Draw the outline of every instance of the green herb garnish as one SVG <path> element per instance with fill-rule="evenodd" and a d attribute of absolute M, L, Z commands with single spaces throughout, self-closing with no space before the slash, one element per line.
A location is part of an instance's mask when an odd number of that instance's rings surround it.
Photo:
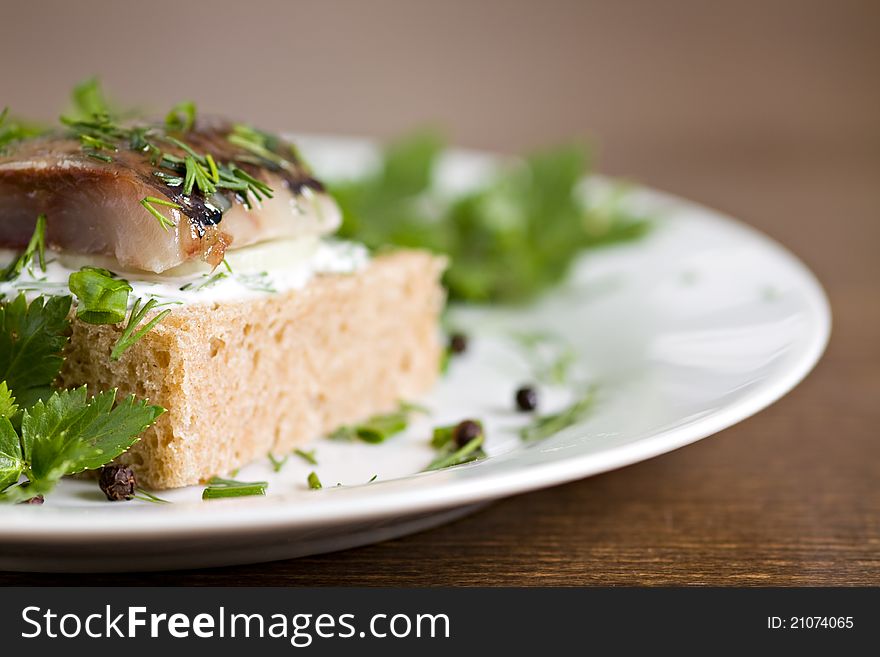
<path fill-rule="evenodd" d="M 89 398 L 85 386 L 72 390 L 55 391 L 45 402 L 39 401 L 22 413 L 20 433 L 16 431 L 8 418 L 0 417 L 0 496 L 3 501 L 18 501 L 49 492 L 62 476 L 99 468 L 127 450 L 165 409 L 129 397 L 115 405 L 116 390 L 111 390 Z M 23 474 L 27 483 L 18 483 Z"/>
<path fill-rule="evenodd" d="M 205 165 L 198 161 L 192 155 L 187 155 L 184 160 L 186 172 L 185 174 L 183 191 L 185 195 L 191 195 L 194 187 L 198 188 L 205 196 L 210 196 L 217 190 L 212 177 L 211 171 Z"/>
<path fill-rule="evenodd" d="M 295 449 L 293 453 L 295 454 L 311 465 L 318 465 L 314 449 L 307 451 L 300 449 Z"/>
<path fill-rule="evenodd" d="M 455 449 L 455 443 L 450 441 L 445 444 L 440 453 L 428 466 L 424 471 L 432 471 L 466 463 L 487 457 L 482 448 L 484 441 L 484 435 L 480 434 L 469 441 L 462 447 Z"/>
<path fill-rule="evenodd" d="M 434 428 L 432 433 L 431 446 L 439 452 L 436 457 L 429 465 L 425 471 L 440 469 L 484 458 L 487 456 L 482 448 L 485 435 L 482 422 L 475 420 L 466 420 L 455 424 L 439 426 Z M 463 446 L 459 447 L 460 441 L 466 439 L 469 435 L 473 435 Z"/>
<path fill-rule="evenodd" d="M 85 150 L 84 152 L 86 156 L 99 161 L 107 163 L 114 161 L 112 157 L 95 151 L 89 150 Z"/>
<path fill-rule="evenodd" d="M 2 381 L 0 384 L 0 417 L 13 417 L 17 412 L 19 408 L 7 385 L 6 381 Z"/>
<path fill-rule="evenodd" d="M 416 413 L 426 415 L 430 415 L 431 413 L 430 409 L 423 405 L 414 402 L 404 401 L 399 402 L 399 411 L 410 414 Z"/>
<path fill-rule="evenodd" d="M 453 440 L 455 428 L 456 428 L 457 424 L 434 427 L 432 435 L 431 446 L 436 449 L 440 449 L 445 447 Z"/>
<path fill-rule="evenodd" d="M 286 456 L 282 459 L 277 459 L 270 451 L 267 456 L 273 468 L 274 472 L 280 472 L 290 456 Z"/>
<path fill-rule="evenodd" d="M 25 250 L 11 263 L 0 274 L 0 281 L 9 281 L 18 277 L 24 269 L 30 267 L 36 255 L 40 268 L 44 273 L 46 269 L 45 250 L 46 215 L 42 214 L 37 217 L 34 231 Z"/>
<path fill-rule="evenodd" d="M 561 280 L 578 254 L 585 248 L 631 239 L 646 233 L 648 222 L 626 210 L 619 196 L 597 205 L 583 202 L 579 186 L 587 170 L 587 157 L 584 148 L 571 146 L 540 152 L 504 169 L 477 190 L 455 199 L 436 198 L 431 189 L 431 174 L 444 146 L 438 136 L 424 132 L 400 140 L 387 147 L 379 171 L 358 180 L 331 184 L 330 189 L 344 212 L 340 236 L 361 241 L 374 249 L 392 245 L 426 249 L 452 256 L 444 279 L 452 298 L 473 301 L 524 302 Z"/>
<path fill-rule="evenodd" d="M 235 276 L 236 280 L 243 286 L 254 291 L 270 293 L 277 293 L 277 289 L 272 284 L 267 272 L 261 272 L 253 274 L 248 274 L 240 273 Z"/>
<path fill-rule="evenodd" d="M 19 120 L 10 119 L 8 107 L 5 107 L 0 113 L 0 155 L 4 152 L 7 146 L 12 143 L 40 135 L 46 132 L 46 128 L 30 123 L 25 123 Z"/>
<path fill-rule="evenodd" d="M 408 425 L 409 413 L 405 411 L 400 410 L 389 413 L 374 415 L 362 423 L 340 427 L 328 437 L 338 440 L 352 440 L 359 439 L 369 443 L 376 444 L 383 442 L 390 437 L 399 433 L 406 429 Z"/>
<path fill-rule="evenodd" d="M 595 404 L 596 391 L 594 386 L 589 388 L 583 396 L 561 411 L 556 413 L 539 416 L 528 425 L 520 430 L 520 436 L 523 441 L 532 442 L 547 438 L 585 419 Z"/>
<path fill-rule="evenodd" d="M 207 278 L 204 282 L 199 285 L 197 289 L 201 290 L 202 289 L 214 286 L 222 280 L 228 277 L 228 273 L 220 271 L 214 274 Z"/>
<path fill-rule="evenodd" d="M 383 442 L 388 438 L 401 432 L 407 428 L 411 414 L 416 413 L 428 414 L 429 410 L 423 406 L 411 402 L 401 401 L 397 410 L 389 413 L 375 415 L 361 423 L 340 427 L 330 434 L 329 438 L 339 440 L 353 440 L 358 439 L 374 444 Z"/>
<path fill-rule="evenodd" d="M 72 91 L 71 98 L 73 106 L 73 118 L 85 121 L 89 121 L 99 117 L 109 117 L 116 113 L 111 108 L 97 77 L 92 77 L 77 84 Z"/>
<path fill-rule="evenodd" d="M 307 480 L 309 488 L 317 490 L 322 488 L 321 482 L 316 472 L 313 471 L 308 474 Z"/>
<path fill-rule="evenodd" d="M 271 149 L 277 147 L 278 139 L 272 135 L 255 129 L 245 124 L 236 124 L 227 138 L 229 142 L 255 155 L 258 159 L 257 164 L 263 164 L 262 160 L 278 167 L 289 168 L 291 163 Z"/>
<path fill-rule="evenodd" d="M 137 499 L 142 501 L 159 504 L 170 504 L 171 502 L 158 497 L 150 492 L 144 489 L 138 487 L 135 494 L 133 499 Z"/>
<path fill-rule="evenodd" d="M 573 347 L 561 337 L 551 333 L 540 331 L 520 332 L 513 334 L 513 338 L 522 349 L 524 354 L 529 362 L 535 378 L 541 382 L 558 385 L 564 384 L 568 380 L 571 368 L 577 359 L 577 354 Z"/>
<path fill-rule="evenodd" d="M 152 298 L 141 308 L 142 299 L 137 298 L 129 314 L 129 320 L 111 353 L 111 360 L 118 360 L 122 354 L 138 341 L 171 312 L 169 308 L 160 312 L 144 326 L 138 329 L 145 316 L 158 305 L 157 299 Z"/>
<path fill-rule="evenodd" d="M 124 320 L 127 312 L 129 293 L 133 290 L 128 281 L 118 278 L 111 272 L 105 269 L 87 266 L 69 276 L 69 289 L 78 298 L 76 316 L 83 321 L 93 324 L 114 324 Z"/>
<path fill-rule="evenodd" d="M 244 482 L 216 477 L 209 480 L 209 485 L 203 490 L 202 499 L 211 499 L 226 498 L 248 496 L 261 496 L 266 494 L 266 490 L 268 486 L 268 482 L 263 481 L 253 482 Z"/>
<path fill-rule="evenodd" d="M 174 222 L 159 211 L 155 206 L 158 205 L 182 210 L 182 206 L 169 200 L 148 196 L 140 201 L 140 204 L 152 214 L 159 222 L 162 227 L 165 231 L 176 226 Z"/>
<path fill-rule="evenodd" d="M 20 407 L 27 408 L 39 400 L 48 398 L 52 392 L 52 384 L 59 374 L 63 362 L 62 351 L 68 340 L 69 323 L 67 319 L 71 304 L 71 296 L 52 296 L 45 300 L 40 296 L 29 304 L 21 292 L 13 301 L 0 304 L 0 378 L 15 397 Z"/>
<path fill-rule="evenodd" d="M 196 107 L 194 103 L 190 101 L 185 101 L 175 105 L 167 114 L 165 120 L 166 126 L 170 129 L 185 132 L 189 131 L 194 126 L 196 117 Z"/>

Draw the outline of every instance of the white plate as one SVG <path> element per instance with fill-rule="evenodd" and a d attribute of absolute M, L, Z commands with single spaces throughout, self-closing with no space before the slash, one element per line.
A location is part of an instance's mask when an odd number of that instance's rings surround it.
<path fill-rule="evenodd" d="M 830 310 L 819 283 L 797 259 L 762 234 L 712 211 L 653 191 L 637 190 L 630 199 L 634 206 L 658 218 L 656 229 L 643 241 L 590 253 L 578 263 L 569 281 L 529 309 L 455 309 L 452 320 L 472 334 L 472 348 L 459 359 L 426 402 L 434 415 L 416 420 L 407 432 L 381 445 L 316 440 L 317 468 L 292 456 L 277 475 L 265 461 L 243 468 L 237 478 L 270 480 L 266 497 L 202 502 L 198 487 L 164 493 L 173 504 L 107 503 L 92 481 L 65 481 L 42 507 L 0 506 L 0 570 L 99 571 L 185 568 L 275 560 L 365 544 L 437 525 L 490 500 L 601 473 L 667 452 L 713 434 L 763 409 L 795 386 L 818 361 L 830 333 Z M 510 336 L 513 331 L 550 331 L 569 343 L 577 353 L 573 380 L 596 384 L 595 409 L 584 422 L 536 444 L 522 446 L 515 432 L 528 418 L 511 410 L 516 385 L 534 378 L 528 359 Z M 469 417 L 481 418 L 487 425 L 489 459 L 437 472 L 417 474 L 434 456 L 427 443 L 431 426 Z M 375 158 L 366 141 L 313 138 L 303 140 L 303 151 L 319 172 L 355 174 Z M 448 157 L 440 171 L 440 184 L 452 189 L 465 187 L 484 175 L 493 162 L 488 156 L 459 152 Z M 567 387 L 544 387 L 544 411 L 566 404 Z M 309 491 L 305 477 L 315 468 L 326 488 Z"/>

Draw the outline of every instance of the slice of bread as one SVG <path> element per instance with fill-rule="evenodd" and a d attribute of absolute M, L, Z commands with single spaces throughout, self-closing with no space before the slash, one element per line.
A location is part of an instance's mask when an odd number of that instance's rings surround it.
<path fill-rule="evenodd" d="M 411 399 L 429 389 L 437 378 L 441 353 L 437 322 L 445 297 L 439 282 L 445 260 L 419 251 L 398 251 L 375 257 L 366 268 L 355 274 L 318 275 L 302 289 L 236 302 L 194 304 L 175 308 L 161 323 L 114 362 L 108 358 L 122 327 L 75 322 L 62 376 L 62 386 L 88 385 L 91 392 L 117 387 L 121 396 L 132 393 L 168 410 L 119 461 L 132 465 L 140 484 L 154 490 L 202 483 L 271 453 L 282 456 L 304 442 L 326 434 L 341 425 L 394 409 L 400 400 Z"/>

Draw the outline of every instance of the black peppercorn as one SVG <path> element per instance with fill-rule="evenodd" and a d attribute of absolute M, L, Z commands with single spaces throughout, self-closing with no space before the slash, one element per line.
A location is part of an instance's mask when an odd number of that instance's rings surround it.
<path fill-rule="evenodd" d="M 468 339 L 466 335 L 462 333 L 455 333 L 450 336 L 449 343 L 449 350 L 454 354 L 460 354 L 466 352 L 468 345 Z"/>
<path fill-rule="evenodd" d="M 530 386 L 523 386 L 516 391 L 515 398 L 517 408 L 521 411 L 527 412 L 535 410 L 538 405 L 538 396 L 536 390 Z"/>
<path fill-rule="evenodd" d="M 113 501 L 119 501 L 128 500 L 134 497 L 137 485 L 134 473 L 128 466 L 114 464 L 103 466 L 99 480 L 99 485 L 101 489 L 105 494 L 108 500 Z"/>
<path fill-rule="evenodd" d="M 478 422 L 471 420 L 465 420 L 456 425 L 453 431 L 453 439 L 458 447 L 462 447 L 483 433 L 482 425 Z"/>
<path fill-rule="evenodd" d="M 44 499 L 43 495 L 37 495 L 35 496 L 20 502 L 18 504 L 37 505 L 41 505 L 44 503 Z"/>

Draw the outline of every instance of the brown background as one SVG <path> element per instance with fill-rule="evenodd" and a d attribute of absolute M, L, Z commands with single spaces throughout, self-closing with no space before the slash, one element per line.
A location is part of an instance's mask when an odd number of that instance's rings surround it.
<path fill-rule="evenodd" d="M 810 378 L 773 408 L 711 439 L 663 457 L 580 482 L 503 501 L 467 519 L 423 534 L 347 552 L 272 564 L 175 574 L 81 577 L 0 574 L 0 583 L 492 584 L 880 584 L 880 306 L 878 302 L 880 225 L 880 3 L 868 1 L 656 2 L 262 2 L 5 2 L 0 55 L 0 103 L 45 119 L 55 116 L 71 83 L 97 72 L 116 96 L 160 108 L 182 98 L 276 129 L 389 136 L 426 121 L 443 125 L 458 144 L 510 151 L 587 134 L 600 146 L 600 169 L 667 189 L 736 215 L 788 245 L 815 270 L 831 297 L 836 326 L 827 355 Z"/>

